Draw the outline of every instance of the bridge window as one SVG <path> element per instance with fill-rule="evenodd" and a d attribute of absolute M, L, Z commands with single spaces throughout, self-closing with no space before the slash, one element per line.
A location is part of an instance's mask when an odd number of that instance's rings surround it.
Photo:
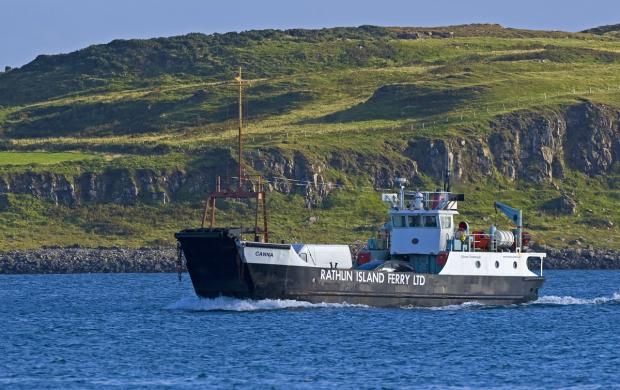
<path fill-rule="evenodd" d="M 408 226 L 411 227 L 421 227 L 423 226 L 422 221 L 422 216 L 420 215 L 411 215 L 409 216 L 408 217 Z"/>
<path fill-rule="evenodd" d="M 441 226 L 442 229 L 448 229 L 452 227 L 452 220 L 451 216 L 447 215 L 443 215 L 445 216 L 440 216 Z"/>
<path fill-rule="evenodd" d="M 433 215 L 426 215 L 424 219 L 424 225 L 425 227 L 429 227 L 436 228 L 437 226 L 437 216 Z"/>
<path fill-rule="evenodd" d="M 395 215 L 397 216 L 393 216 L 392 220 L 393 222 L 393 226 L 396 228 L 401 228 L 406 226 L 406 216 L 402 215 Z"/>

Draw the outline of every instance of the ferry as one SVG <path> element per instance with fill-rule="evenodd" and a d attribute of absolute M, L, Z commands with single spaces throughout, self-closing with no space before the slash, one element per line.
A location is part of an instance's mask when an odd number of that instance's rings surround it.
<path fill-rule="evenodd" d="M 175 234 L 179 250 L 179 276 L 184 263 L 198 297 L 211 298 L 223 296 L 245 299 L 287 299 L 321 303 L 345 303 L 375 306 L 411 306 L 428 307 L 454 305 L 470 302 L 495 305 L 517 304 L 535 300 L 543 283 L 543 261 L 546 255 L 529 251 L 530 234 L 523 231 L 522 211 L 496 201 L 494 206 L 509 218 L 515 228 L 503 230 L 493 225 L 486 231 L 474 231 L 466 221 L 458 221 L 458 201 L 464 201 L 464 195 L 450 192 L 450 153 L 446 155 L 444 190 L 426 192 L 407 190 L 405 178 L 397 180 L 397 192 L 381 194 L 388 210 L 387 221 L 367 243 L 366 247 L 354 255 L 348 245 L 269 242 L 266 206 L 266 194 L 262 189 L 261 177 L 250 178 L 245 172 L 243 158 L 242 78 L 240 69 L 237 78 L 239 87 L 238 188 L 222 190 L 218 176 L 213 192 L 205 203 L 201 227 L 181 230 Z M 246 199 L 255 204 L 253 227 L 216 227 L 216 201 L 223 198 Z M 529 268 L 536 265 L 540 267 L 538 274 Z"/>
<path fill-rule="evenodd" d="M 458 216 L 457 203 L 465 197 L 447 191 L 433 192 L 407 191 L 403 184 L 398 194 L 382 194 L 388 206 L 388 220 L 354 257 L 348 245 L 329 245 L 294 243 L 270 243 L 265 240 L 243 240 L 243 234 L 256 234 L 261 229 L 253 228 L 212 227 L 184 230 L 175 234 L 196 294 L 205 298 L 224 296 L 246 299 L 287 299 L 314 302 L 362 304 L 372 306 L 405 306 L 430 307 L 462 304 L 468 302 L 496 305 L 517 304 L 535 300 L 544 281 L 542 265 L 545 254 L 527 251 L 530 235 L 522 230 L 522 211 L 496 201 L 494 205 L 515 223 L 515 229 L 501 230 L 493 225 L 486 231 L 473 231 L 465 221 L 454 222 Z M 540 266 L 538 275 L 528 267 L 535 265 Z"/>

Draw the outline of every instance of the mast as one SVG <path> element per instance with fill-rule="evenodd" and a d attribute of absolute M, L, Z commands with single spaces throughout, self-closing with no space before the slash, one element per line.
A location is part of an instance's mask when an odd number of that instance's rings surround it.
<path fill-rule="evenodd" d="M 255 199 L 256 201 L 253 229 L 240 229 L 240 235 L 245 234 L 253 233 L 255 242 L 259 240 L 259 234 L 263 235 L 263 242 L 269 242 L 269 237 L 267 219 L 267 212 L 266 195 L 262 188 L 262 180 L 260 175 L 250 175 L 258 177 L 257 188 L 252 187 L 249 191 L 243 190 L 243 182 L 245 178 L 243 155 L 243 85 L 242 70 L 240 66 L 238 76 L 234 78 L 238 83 L 239 96 L 238 97 L 238 120 L 239 124 L 238 141 L 238 187 L 234 190 L 222 190 L 219 175 L 216 179 L 215 191 L 211 193 L 205 205 L 203 213 L 201 226 L 204 228 L 210 210 L 210 218 L 209 229 L 215 228 L 216 199 Z M 262 230 L 258 227 L 259 219 L 259 209 L 262 208 L 263 226 Z"/>
<path fill-rule="evenodd" d="M 242 138 L 243 118 L 243 106 L 242 102 L 243 94 L 243 88 L 242 69 L 240 66 L 238 76 L 234 79 L 238 81 L 239 92 L 238 107 L 239 112 L 238 115 L 238 126 L 239 124 L 238 133 L 238 162 L 239 166 L 238 177 L 238 189 L 241 190 L 243 181 L 243 158 L 242 160 L 243 152 L 243 142 Z"/>

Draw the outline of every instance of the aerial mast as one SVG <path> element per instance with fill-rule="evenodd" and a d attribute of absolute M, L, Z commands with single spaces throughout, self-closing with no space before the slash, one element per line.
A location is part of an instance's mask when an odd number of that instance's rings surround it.
<path fill-rule="evenodd" d="M 258 177 L 256 189 L 252 185 L 252 189 L 247 191 L 243 189 L 243 182 L 245 178 L 243 155 L 243 85 L 242 70 L 239 66 L 239 72 L 235 79 L 238 83 L 239 95 L 238 107 L 239 111 L 238 146 L 238 186 L 236 190 L 222 190 L 220 186 L 220 176 L 216 177 L 216 186 L 215 191 L 211 193 L 205 205 L 203 213 L 201 226 L 204 228 L 210 210 L 210 218 L 209 229 L 214 228 L 215 222 L 216 200 L 224 198 L 233 199 L 256 199 L 256 204 L 254 222 L 254 227 L 251 229 L 240 229 L 240 235 L 249 233 L 253 233 L 255 242 L 259 240 L 259 235 L 263 234 L 263 242 L 269 242 L 269 237 L 267 219 L 267 214 L 266 195 L 262 188 L 262 179 L 260 175 L 251 175 Z M 259 222 L 259 209 L 262 208 L 263 226 L 261 230 L 258 226 Z"/>
<path fill-rule="evenodd" d="M 239 112 L 238 123 L 239 126 L 238 131 L 238 162 L 239 166 L 238 179 L 238 189 L 241 190 L 243 182 L 244 173 L 243 168 L 243 161 L 242 157 L 243 153 L 243 142 L 242 138 L 243 118 L 243 88 L 242 69 L 240 66 L 238 76 L 234 79 L 238 81 L 239 92 L 238 107 Z"/>

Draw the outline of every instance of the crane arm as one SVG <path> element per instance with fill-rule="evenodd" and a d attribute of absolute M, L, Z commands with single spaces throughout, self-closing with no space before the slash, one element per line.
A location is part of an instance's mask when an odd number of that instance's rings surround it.
<path fill-rule="evenodd" d="M 517 236 L 516 247 L 520 253 L 522 246 L 522 210 L 514 208 L 503 203 L 495 201 L 494 204 L 495 208 L 500 210 L 503 213 L 510 219 L 511 219 L 517 228 Z"/>

